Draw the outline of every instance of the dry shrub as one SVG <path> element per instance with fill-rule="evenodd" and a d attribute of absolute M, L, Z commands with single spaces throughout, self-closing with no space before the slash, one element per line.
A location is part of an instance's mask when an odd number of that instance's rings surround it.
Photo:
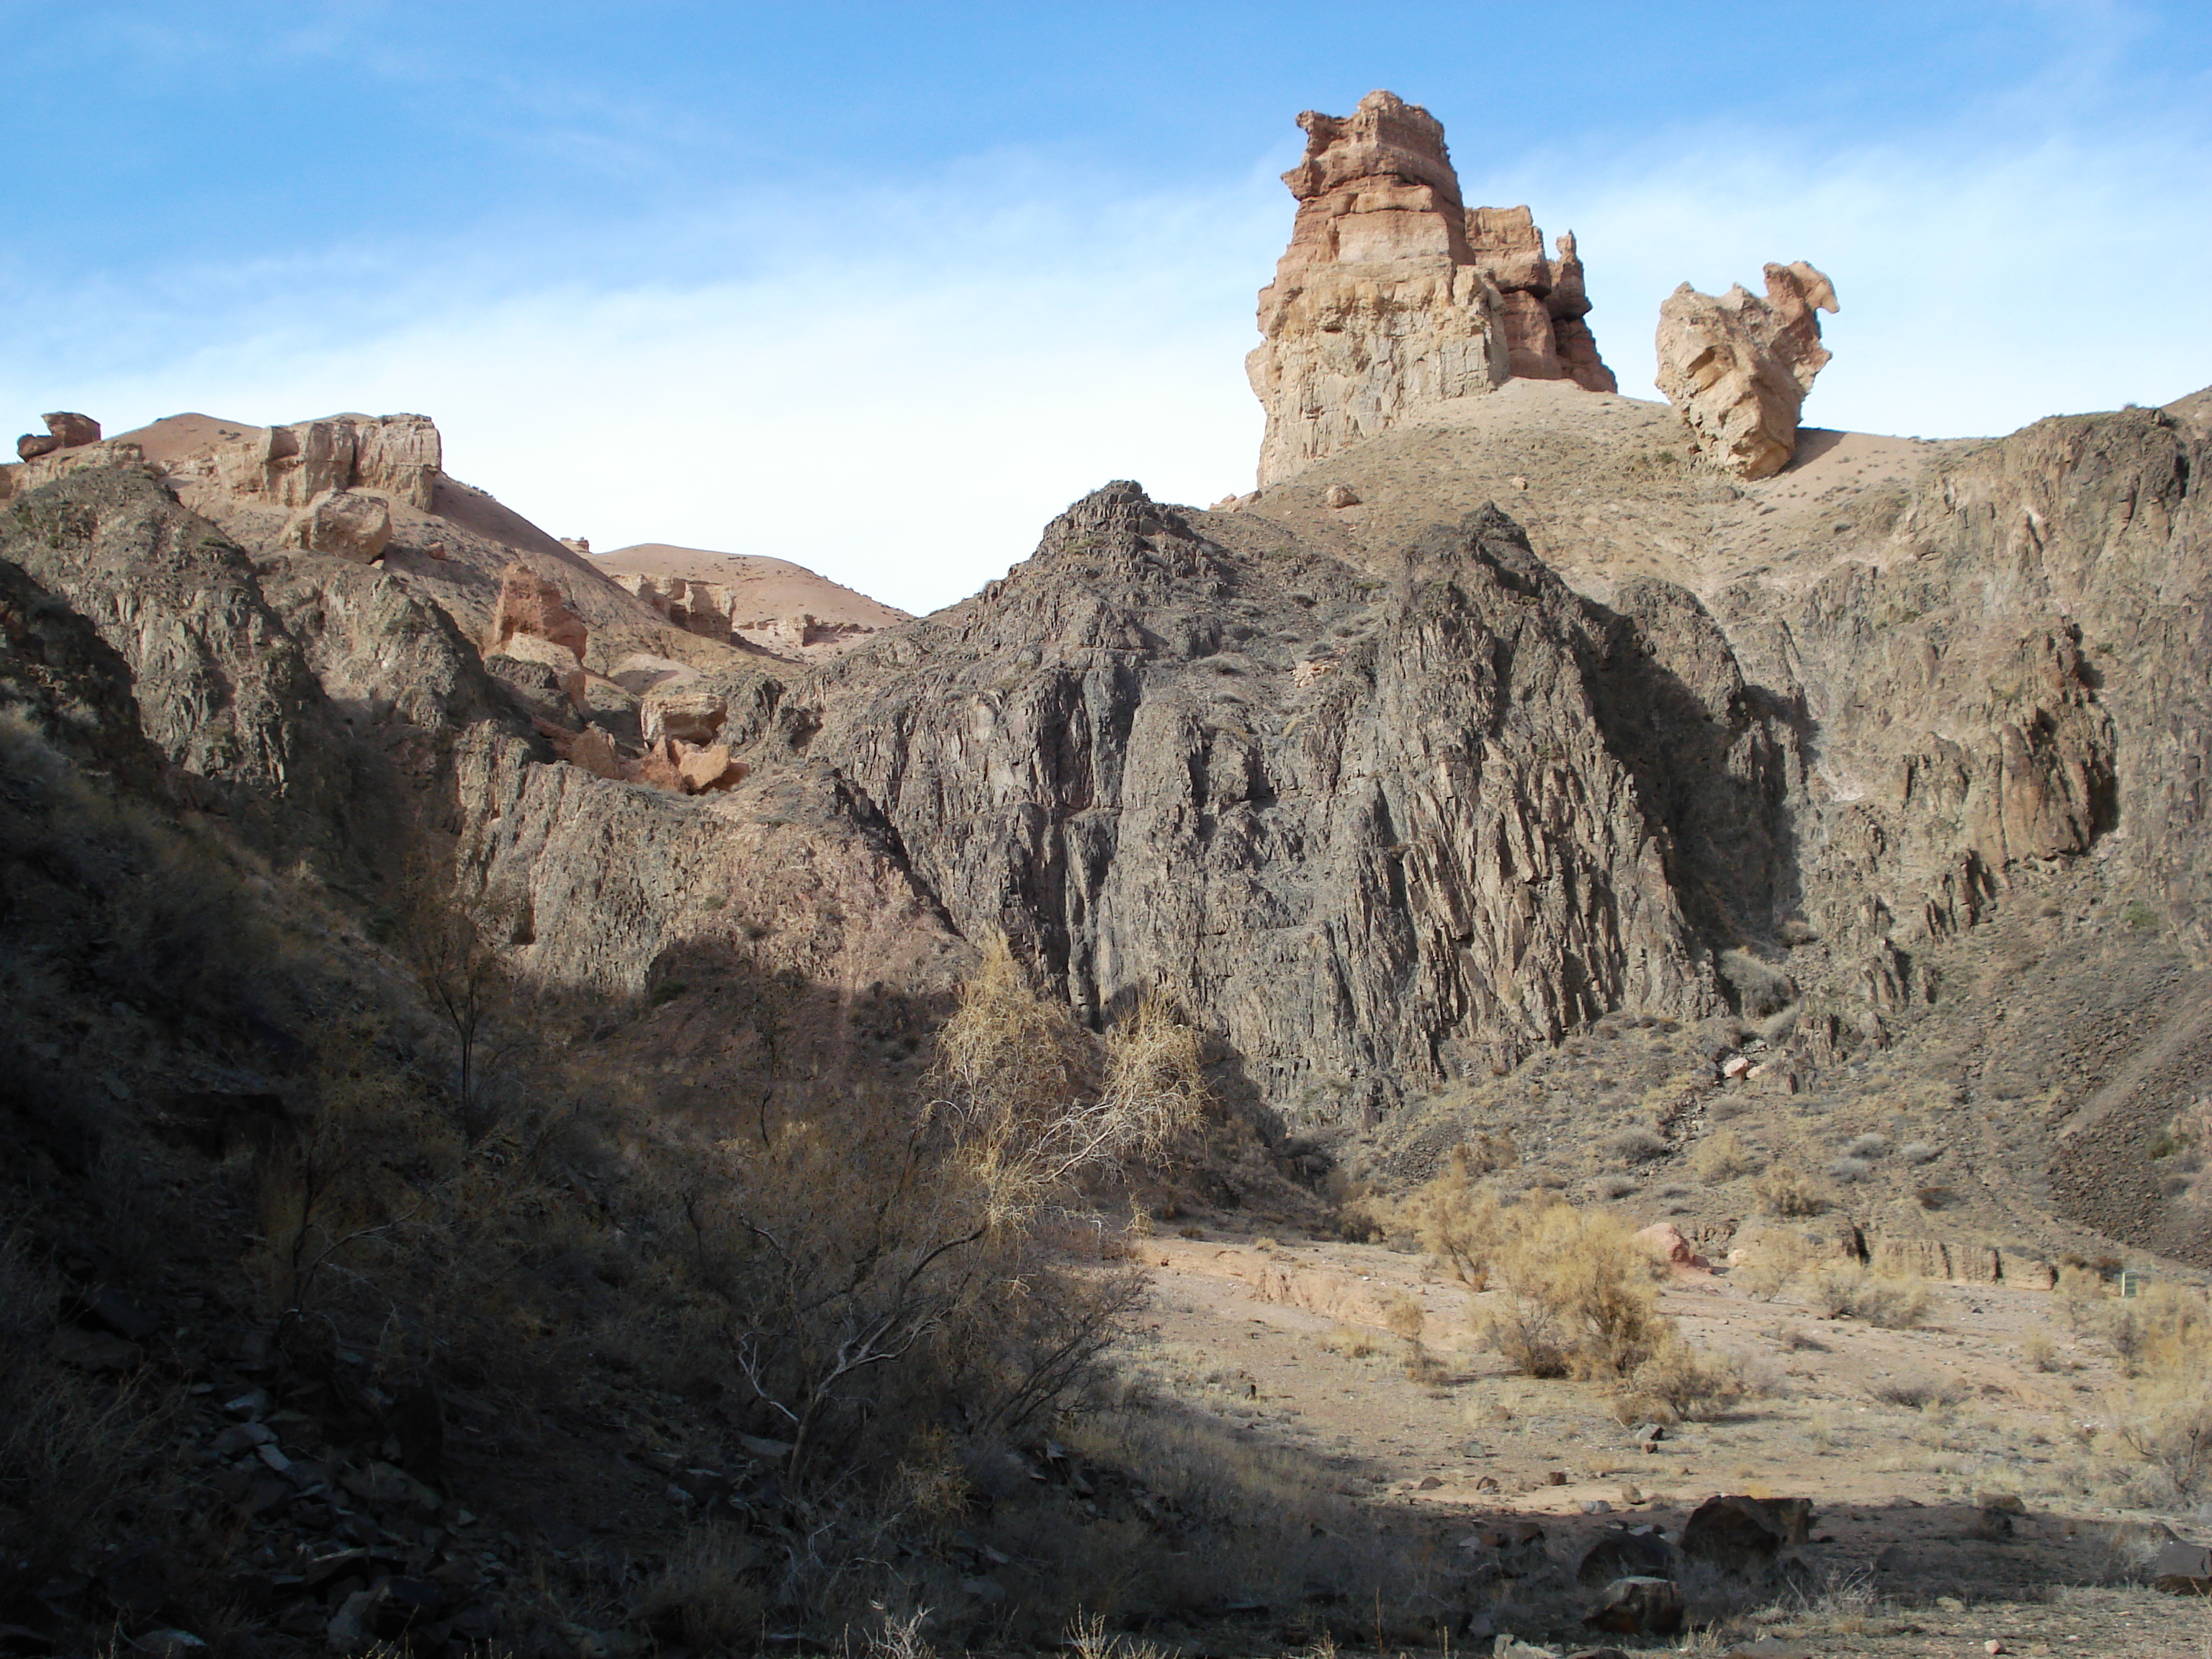
<path fill-rule="evenodd" d="M 1607 1143 L 1607 1149 L 1611 1155 L 1626 1164 L 1634 1164 L 1650 1162 L 1666 1157 L 1673 1149 L 1663 1133 L 1651 1126 L 1639 1124 L 1631 1126 L 1615 1133 Z"/>
<path fill-rule="evenodd" d="M 1196 1039 L 1155 1005 L 1143 1005 L 1100 1049 L 1062 1005 L 1036 995 L 1003 941 L 988 954 L 940 1035 L 929 1099 L 921 1104 L 862 1091 L 799 1115 L 769 1120 L 715 1148 L 682 1200 L 701 1282 L 724 1307 L 726 1350 L 755 1402 L 755 1431 L 787 1443 L 787 1475 L 796 1487 L 852 1462 L 865 1439 L 903 1443 L 913 1425 L 957 1409 L 974 1429 L 1006 1432 L 1034 1419 L 1082 1381 L 1136 1291 L 1133 1278 L 1075 1275 L 1056 1263 L 1042 1234 L 1091 1179 L 1130 1162 L 1158 1159 L 1188 1127 L 1204 1097 Z"/>
<path fill-rule="evenodd" d="M 1738 1247 L 1746 1252 L 1746 1261 L 1730 1275 L 1759 1300 L 1771 1302 L 1807 1268 L 1812 1260 L 1812 1250 L 1802 1237 L 1784 1229 L 1758 1228 L 1741 1236 Z"/>
<path fill-rule="evenodd" d="M 1692 1167 L 1700 1180 L 1712 1185 L 1759 1171 L 1764 1160 L 1732 1130 L 1723 1130 L 1702 1140 L 1692 1158 Z"/>
<path fill-rule="evenodd" d="M 1850 1317 L 1886 1328 L 1912 1328 L 1924 1321 L 1934 1300 L 1927 1286 L 1920 1281 L 1879 1277 L 1863 1269 L 1832 1269 L 1815 1276 L 1808 1295 L 1808 1304 L 1823 1318 Z"/>
<path fill-rule="evenodd" d="M 1485 1283 L 1488 1255 L 1499 1231 L 1499 1204 L 1495 1192 L 1477 1180 L 1478 1168 L 1465 1147 L 1456 1148 L 1446 1170 L 1406 1198 L 1395 1210 L 1395 1219 L 1413 1232 L 1421 1247 L 1470 1287 L 1480 1291 Z"/>
<path fill-rule="evenodd" d="M 1656 1310 L 1656 1283 L 1665 1269 L 1635 1242 L 1632 1231 L 1613 1215 L 1533 1196 L 1498 1212 L 1499 1228 L 1487 1254 L 1491 1299 L 1474 1303 L 1470 1314 L 1477 1335 L 1522 1373 L 1534 1376 L 1621 1377 L 1656 1354 L 1668 1328 Z"/>
<path fill-rule="evenodd" d="M 145 1462 L 162 1436 L 165 1406 L 142 1385 L 100 1389 L 55 1363 L 45 1352 L 64 1293 L 60 1280 L 31 1256 L 20 1236 L 0 1237 L 0 1605 L 29 1600 L 131 1495 L 147 1473 Z"/>
<path fill-rule="evenodd" d="M 1790 1165 L 1775 1165 L 1753 1183 L 1753 1194 L 1763 1212 L 1781 1218 L 1807 1218 L 1821 1214 L 1828 1206 L 1826 1196 L 1810 1179 Z"/>
<path fill-rule="evenodd" d="M 2173 1285 L 2153 1285 L 2142 1297 L 2118 1302 L 2107 1316 L 2107 1333 L 2133 1382 L 2114 1400 L 2114 1425 L 2120 1440 L 2166 1483 L 2179 1499 L 2193 1500 L 2212 1489 L 2212 1310 L 2201 1293 Z"/>
<path fill-rule="evenodd" d="M 1382 1352 L 1382 1344 L 1373 1334 L 1349 1325 L 1340 1325 L 1320 1339 L 1320 1345 L 1324 1351 L 1351 1359 L 1364 1359 Z"/>
<path fill-rule="evenodd" d="M 2021 1340 L 2019 1350 L 2021 1361 L 2033 1370 L 2043 1373 L 2055 1372 L 2063 1369 L 2063 1363 L 2059 1358 L 2055 1342 L 2048 1334 L 2041 1331 L 2033 1331 Z"/>
<path fill-rule="evenodd" d="M 733 1528 L 710 1522 L 690 1533 L 669 1552 L 665 1567 L 647 1586 L 637 1601 L 637 1616 L 663 1646 L 680 1645 L 707 1653 L 741 1652 L 757 1642 L 764 1626 L 769 1600 L 762 1577 L 763 1551 Z"/>
<path fill-rule="evenodd" d="M 2102 1275 L 2078 1261 L 2064 1261 L 2059 1266 L 2054 1295 L 2059 1316 L 2065 1322 L 2070 1334 L 2079 1336 L 2095 1324 L 2098 1310 L 2110 1292 Z"/>
<path fill-rule="evenodd" d="M 1878 1402 L 1911 1410 L 1942 1409 L 1956 1405 L 1966 1397 L 1967 1389 L 1956 1381 L 1909 1377 L 1887 1380 L 1869 1386 L 1869 1395 Z"/>
<path fill-rule="evenodd" d="M 1655 1353 L 1635 1370 L 1615 1395 L 1613 1410 L 1623 1424 L 1710 1421 L 1722 1415 L 1742 1399 L 1749 1389 L 1741 1364 L 1732 1356 L 1697 1348 L 1670 1328 L 1666 1330 Z"/>

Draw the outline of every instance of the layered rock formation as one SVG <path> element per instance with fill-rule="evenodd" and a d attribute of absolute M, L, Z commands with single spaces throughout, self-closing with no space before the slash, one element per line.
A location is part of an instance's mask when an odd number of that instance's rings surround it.
<path fill-rule="evenodd" d="M 210 475 L 234 495 L 264 499 L 288 507 L 305 507 L 325 492 L 365 489 L 380 491 L 421 511 L 432 509 L 442 464 L 441 438 L 431 420 L 417 414 L 375 417 L 349 414 L 298 423 L 246 429 L 180 473 L 187 477 Z"/>
<path fill-rule="evenodd" d="M 1738 285 L 1717 300 L 1684 283 L 1662 304 L 1656 337 L 1658 387 L 1680 413 L 1700 451 L 1736 477 L 1759 479 L 1783 470 L 1795 453 L 1799 415 L 1814 378 L 1832 356 L 1821 343 L 1817 313 L 1838 309 L 1832 286 L 1821 272 L 1800 261 L 1765 266 L 1766 296 L 1759 300 Z"/>
<path fill-rule="evenodd" d="M 1247 358 L 1248 376 L 1268 416 L 1258 474 L 1263 486 L 1389 427 L 1413 410 L 1489 391 L 1511 376 L 1572 380 L 1590 390 L 1615 391 L 1583 319 L 1589 308 L 1571 235 L 1562 237 L 1555 272 L 1527 207 L 1466 209 L 1438 122 L 1424 109 L 1377 90 L 1346 118 L 1305 112 L 1306 156 L 1283 179 L 1299 204 L 1290 243 L 1258 305 L 1263 343 Z"/>

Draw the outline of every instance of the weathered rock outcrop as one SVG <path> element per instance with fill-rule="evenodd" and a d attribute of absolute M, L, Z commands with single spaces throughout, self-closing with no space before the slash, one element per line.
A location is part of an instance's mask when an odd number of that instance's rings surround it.
<path fill-rule="evenodd" d="M 673 625 L 702 637 L 803 659 L 837 654 L 883 628 L 907 620 L 906 614 L 787 561 L 763 556 L 739 556 L 652 543 L 621 549 L 592 560 L 618 585 L 644 600 Z"/>
<path fill-rule="evenodd" d="M 1683 283 L 1662 306 L 1656 338 L 1658 387 L 1681 414 L 1698 448 L 1727 471 L 1744 479 L 1765 477 L 1785 467 L 1795 453 L 1799 416 L 1814 378 L 1832 356 L 1821 343 L 1817 313 L 1838 309 L 1833 289 L 1823 273 L 1802 261 L 1765 266 L 1766 296 L 1761 301 L 1738 285 L 1717 300 Z"/>
<path fill-rule="evenodd" d="M 1583 318 L 1589 309 L 1571 235 L 1561 240 L 1564 293 L 1527 207 L 1466 209 L 1439 124 L 1426 110 L 1377 90 L 1346 118 L 1304 112 L 1305 158 L 1283 178 L 1299 204 L 1290 243 L 1258 305 L 1262 344 L 1247 358 L 1248 376 L 1268 416 L 1258 473 L 1263 486 L 1390 426 L 1412 409 L 1487 392 L 1513 375 L 1571 380 L 1593 390 L 1615 390 Z"/>
<path fill-rule="evenodd" d="M 588 629 L 557 584 L 519 563 L 511 565 L 502 575 L 499 600 L 485 654 L 507 650 L 519 635 L 542 640 L 567 652 L 580 664 L 588 643 Z"/>
<path fill-rule="evenodd" d="M 434 423 L 423 415 L 398 415 L 379 417 L 349 414 L 291 424 L 246 429 L 185 472 L 187 476 L 207 472 L 228 493 L 293 507 L 305 507 L 325 492 L 367 489 L 384 492 L 398 501 L 426 512 L 433 507 L 442 462 L 441 439 Z"/>

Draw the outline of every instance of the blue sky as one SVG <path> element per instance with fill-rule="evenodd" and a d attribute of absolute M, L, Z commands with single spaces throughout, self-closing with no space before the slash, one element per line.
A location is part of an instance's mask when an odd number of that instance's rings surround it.
<path fill-rule="evenodd" d="M 2002 431 L 2045 413 L 2171 399 L 2212 378 L 2212 6 L 2094 4 L 1747 5 L 978 5 L 109 4 L 0 3 L 0 138 L 11 161 L 0 227 L 0 423 L 82 407 L 116 430 L 186 408 L 266 422 L 353 408 L 428 412 L 447 433 L 448 467 L 562 535 L 675 541 L 793 558 L 913 609 L 950 602 L 1024 555 L 1052 511 L 1108 477 L 1136 477 L 1162 497 L 1203 501 L 1249 487 L 1260 421 L 1240 365 L 1291 204 L 1274 176 L 1297 156 L 1299 108 L 1344 111 L 1377 85 L 1426 105 L 1444 121 L 1470 201 L 1531 204 L 1546 230 L 1576 229 L 1589 266 L 1598 341 L 1629 392 L 1647 395 L 1657 303 L 1681 279 L 1716 291 L 1772 258 L 1808 258 L 1833 276 L 1844 305 L 1808 422 L 1932 435 Z"/>

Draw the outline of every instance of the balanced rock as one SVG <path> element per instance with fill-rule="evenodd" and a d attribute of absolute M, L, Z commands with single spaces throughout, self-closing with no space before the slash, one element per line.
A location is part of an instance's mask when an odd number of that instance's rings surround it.
<path fill-rule="evenodd" d="M 16 440 L 15 449 L 20 460 L 29 461 L 58 450 L 64 447 L 61 439 L 51 434 L 22 434 Z"/>
<path fill-rule="evenodd" d="M 1814 378 L 1832 356 L 1821 343 L 1817 312 L 1838 310 L 1832 286 L 1823 273 L 1802 261 L 1765 266 L 1766 296 L 1762 301 L 1738 285 L 1717 300 L 1683 283 L 1662 306 L 1656 338 L 1658 387 L 1683 416 L 1698 448 L 1730 473 L 1747 480 L 1765 477 L 1783 469 L 1794 455 L 1799 416 Z"/>
<path fill-rule="evenodd" d="M 1550 301 L 1556 279 L 1528 208 L 1466 209 L 1439 122 L 1425 109 L 1376 90 L 1345 118 L 1308 111 L 1297 118 L 1308 137 L 1304 158 L 1283 179 L 1299 204 L 1290 242 L 1258 304 L 1263 343 L 1247 358 L 1248 376 L 1268 416 L 1258 472 L 1263 486 L 1392 425 L 1410 410 L 1492 390 L 1514 374 L 1566 378 Z M 1573 355 L 1593 389 L 1613 389 L 1583 326 Z M 1577 264 L 1573 318 L 1588 311 Z"/>
<path fill-rule="evenodd" d="M 78 411 L 46 412 L 42 417 L 51 434 L 60 440 L 60 447 L 79 447 L 101 441 L 102 428 L 99 422 Z"/>
<path fill-rule="evenodd" d="M 532 635 L 566 648 L 581 662 L 588 639 L 587 627 L 556 584 L 518 562 L 506 568 L 488 654 L 503 648 L 518 635 Z"/>
<path fill-rule="evenodd" d="M 390 543 L 392 527 L 389 504 L 380 497 L 349 490 L 331 490 L 321 494 L 295 514 L 284 531 L 283 544 L 311 551 L 331 554 L 365 564 L 380 557 Z"/>

